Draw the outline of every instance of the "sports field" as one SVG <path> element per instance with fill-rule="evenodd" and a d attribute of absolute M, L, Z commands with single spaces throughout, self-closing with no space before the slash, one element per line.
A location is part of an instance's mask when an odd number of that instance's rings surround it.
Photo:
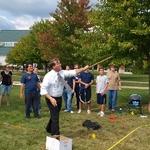
<path fill-rule="evenodd" d="M 105 117 L 101 118 L 97 116 L 98 108 L 96 101 L 95 92 L 95 88 L 93 85 L 92 106 L 92 112 L 89 116 L 85 110 L 80 114 L 77 114 L 77 111 L 75 107 L 75 99 L 73 102 L 74 114 L 66 113 L 62 110 L 60 114 L 60 129 L 62 134 L 73 139 L 73 150 L 107 150 L 112 147 L 115 143 L 119 143 L 112 149 L 117 150 L 146 150 L 150 149 L 150 143 L 149 145 L 150 137 L 150 116 L 147 111 L 147 105 L 149 98 L 148 90 L 138 89 L 123 89 L 119 91 L 118 106 L 122 108 L 122 112 L 118 111 L 114 114 L 114 119 L 111 119 L 111 114 L 107 109 Z M 45 127 L 49 118 L 49 112 L 45 102 L 44 98 L 42 98 L 42 103 L 41 118 L 39 119 L 32 118 L 28 120 L 24 118 L 24 101 L 19 98 L 19 86 L 14 86 L 11 93 L 11 98 L 10 106 L 3 105 L 0 109 L 0 150 L 44 150 L 45 148 L 46 136 L 48 135 L 45 130 Z M 127 106 L 129 95 L 133 93 L 137 93 L 142 96 L 143 110 L 144 114 L 147 115 L 147 118 L 141 118 L 139 114 L 135 115 L 129 113 L 126 106 Z M 93 121 L 97 121 L 102 127 L 101 129 L 93 131 L 86 128 L 81 125 L 87 119 Z M 117 142 L 124 137 L 129 134 L 122 142 Z M 96 135 L 94 139 L 92 136 L 93 132 Z M 142 80 L 143 82 L 147 82 L 147 78 Z M 135 130 L 132 134 L 129 133 Z"/>

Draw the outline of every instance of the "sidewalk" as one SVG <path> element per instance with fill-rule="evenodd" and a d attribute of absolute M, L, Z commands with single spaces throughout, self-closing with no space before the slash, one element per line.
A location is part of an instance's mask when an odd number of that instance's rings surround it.
<path fill-rule="evenodd" d="M 18 81 L 13 81 L 13 85 L 20 85 L 22 84 Z"/>

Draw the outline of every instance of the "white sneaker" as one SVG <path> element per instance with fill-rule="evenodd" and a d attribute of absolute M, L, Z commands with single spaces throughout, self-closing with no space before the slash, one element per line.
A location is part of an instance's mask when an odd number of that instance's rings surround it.
<path fill-rule="evenodd" d="M 87 110 L 87 113 L 90 114 L 91 112 L 91 110 Z"/>
<path fill-rule="evenodd" d="M 69 112 L 72 114 L 75 112 L 71 111 Z"/>
<path fill-rule="evenodd" d="M 104 112 L 102 110 L 100 113 L 100 117 L 103 117 L 104 116 Z"/>
<path fill-rule="evenodd" d="M 79 109 L 77 113 L 81 113 L 81 109 Z"/>
<path fill-rule="evenodd" d="M 66 110 L 65 108 L 64 112 L 68 112 L 67 108 Z"/>
<path fill-rule="evenodd" d="M 98 112 L 97 115 L 100 116 L 101 114 L 101 112 Z"/>
<path fill-rule="evenodd" d="M 115 109 L 110 110 L 113 112 L 115 112 Z"/>

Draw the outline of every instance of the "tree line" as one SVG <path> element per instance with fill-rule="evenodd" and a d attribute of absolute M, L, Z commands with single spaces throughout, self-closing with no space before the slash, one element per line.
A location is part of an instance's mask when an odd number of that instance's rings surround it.
<path fill-rule="evenodd" d="M 83 65 L 87 63 L 91 64 L 101 60 L 101 58 L 111 55 L 113 56 L 112 62 L 119 65 L 123 64 L 132 66 L 136 69 L 143 68 L 148 69 L 150 65 L 150 48 L 149 44 L 150 38 L 150 0 L 102 0 L 98 1 L 95 6 L 91 6 L 89 0 L 62 0 L 58 3 L 57 8 L 54 13 L 50 14 L 50 18 L 54 19 L 41 20 L 40 22 L 36 22 L 31 28 L 30 33 L 19 41 L 14 48 L 13 47 L 7 56 L 7 62 L 14 64 L 24 64 L 29 61 L 31 61 L 38 64 L 47 66 L 52 57 L 59 57 L 63 65 L 69 65 L 77 63 Z"/>

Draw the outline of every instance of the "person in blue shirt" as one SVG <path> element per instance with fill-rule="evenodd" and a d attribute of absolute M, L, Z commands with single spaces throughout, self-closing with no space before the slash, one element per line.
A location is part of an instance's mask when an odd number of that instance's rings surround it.
<path fill-rule="evenodd" d="M 87 113 L 90 114 L 91 112 L 91 86 L 93 83 L 94 79 L 93 75 L 88 71 L 90 70 L 85 70 L 85 71 L 80 73 L 79 82 L 80 80 L 80 100 L 78 113 L 81 113 L 82 104 L 87 104 Z"/>
<path fill-rule="evenodd" d="M 31 109 L 33 106 L 34 117 L 39 118 L 40 118 L 39 111 L 39 95 L 38 88 L 40 88 L 39 80 L 37 76 L 38 75 L 33 72 L 34 68 L 33 70 L 33 65 L 29 63 L 26 67 L 27 71 L 22 77 L 21 80 L 20 97 L 23 98 L 23 94 L 25 97 L 25 116 L 26 118 L 30 118 Z"/>

